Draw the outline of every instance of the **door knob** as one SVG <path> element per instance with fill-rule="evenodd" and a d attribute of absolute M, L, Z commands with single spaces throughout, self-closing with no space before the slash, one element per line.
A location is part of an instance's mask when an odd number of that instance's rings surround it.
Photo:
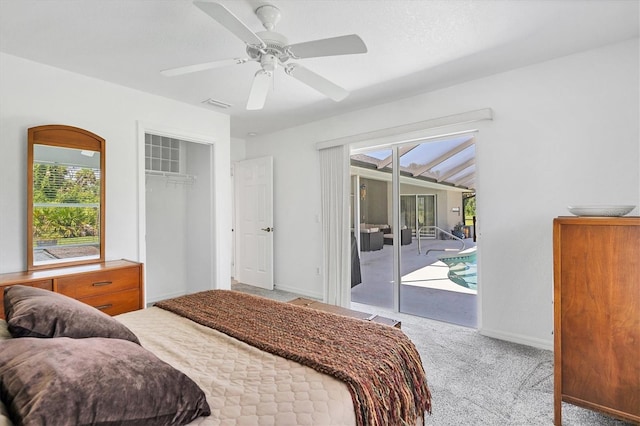
<path fill-rule="evenodd" d="M 271 232 L 274 231 L 274 228 L 268 227 L 266 228 L 262 228 L 260 229 L 267 232 Z"/>

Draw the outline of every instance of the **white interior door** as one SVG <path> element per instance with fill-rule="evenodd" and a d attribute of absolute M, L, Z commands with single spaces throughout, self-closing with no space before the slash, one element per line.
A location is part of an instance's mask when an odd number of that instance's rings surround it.
<path fill-rule="evenodd" d="M 273 160 L 271 156 L 237 162 L 234 167 L 235 197 L 235 278 L 239 282 L 267 289 L 273 289 Z"/>

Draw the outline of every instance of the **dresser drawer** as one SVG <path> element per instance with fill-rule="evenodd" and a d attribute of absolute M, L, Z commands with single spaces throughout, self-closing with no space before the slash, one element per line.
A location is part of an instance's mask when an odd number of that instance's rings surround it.
<path fill-rule="evenodd" d="M 33 281 L 22 283 L 12 284 L 15 285 L 22 285 L 40 288 L 48 290 L 53 290 L 53 284 L 51 279 L 45 279 L 43 280 Z M 4 291 L 5 287 L 11 287 L 9 286 L 5 286 L 0 289 L 0 318 L 4 318 Z"/>
<path fill-rule="evenodd" d="M 80 298 L 78 300 L 96 308 L 109 315 L 116 315 L 136 310 L 138 310 L 140 305 L 140 291 L 137 289 L 128 290 L 106 294 L 95 296 Z"/>
<path fill-rule="evenodd" d="M 101 271 L 64 277 L 57 279 L 57 291 L 62 294 L 78 299 L 118 292 L 129 289 L 134 289 L 138 290 L 140 285 L 140 269 L 136 267 Z"/>
<path fill-rule="evenodd" d="M 115 315 L 135 310 L 142 308 L 144 291 L 143 278 L 143 264 L 122 259 L 91 264 L 34 271 L 24 271 L 0 274 L 0 318 L 4 318 L 3 299 L 4 287 L 16 285 L 26 285 L 51 290 L 98 308 L 110 315 Z"/>

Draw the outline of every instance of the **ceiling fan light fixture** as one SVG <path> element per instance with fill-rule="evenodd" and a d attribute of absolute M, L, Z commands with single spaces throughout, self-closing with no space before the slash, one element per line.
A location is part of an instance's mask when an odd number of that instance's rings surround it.
<path fill-rule="evenodd" d="M 270 73 L 274 71 L 275 70 L 278 63 L 278 58 L 275 56 L 271 54 L 265 54 L 261 56 L 260 63 L 263 70 Z"/>

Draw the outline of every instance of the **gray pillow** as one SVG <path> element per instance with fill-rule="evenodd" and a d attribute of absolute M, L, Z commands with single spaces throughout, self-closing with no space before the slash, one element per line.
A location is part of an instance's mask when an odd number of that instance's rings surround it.
<path fill-rule="evenodd" d="M 210 409 L 203 391 L 188 377 L 140 346 L 128 341 L 117 339 L 91 338 L 82 339 L 60 338 L 51 339 L 21 338 L 6 340 L 0 343 L 0 396 L 7 408 L 11 419 L 15 424 L 28 425 L 50 424 L 55 425 L 163 425 L 186 424 L 201 416 L 210 416 Z"/>
<path fill-rule="evenodd" d="M 0 341 L 12 338 L 11 334 L 10 334 L 5 320 L 0 319 Z"/>
<path fill-rule="evenodd" d="M 13 337 L 37 337 L 41 338 L 56 337 L 86 338 L 91 337 L 103 337 L 128 340 L 139 344 L 138 338 L 125 326 L 108 315 L 91 306 L 61 294 L 38 288 L 20 285 L 5 287 L 4 294 L 4 306 L 6 319 L 9 331 Z"/>

